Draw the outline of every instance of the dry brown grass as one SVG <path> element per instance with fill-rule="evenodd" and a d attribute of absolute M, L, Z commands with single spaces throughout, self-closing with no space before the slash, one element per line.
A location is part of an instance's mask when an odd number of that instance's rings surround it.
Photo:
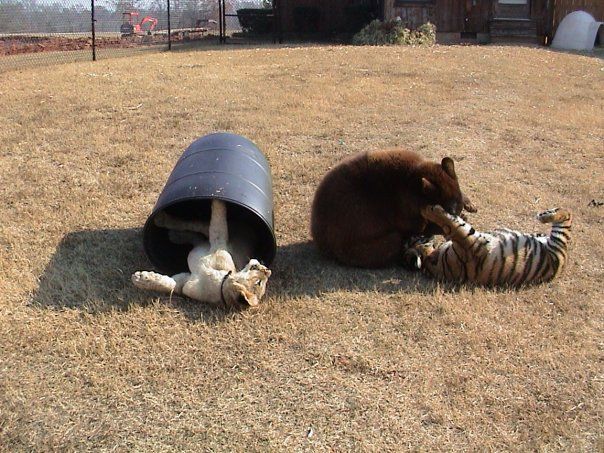
<path fill-rule="evenodd" d="M 352 48 L 348 47 L 252 48 L 173 53 L 10 72 L 2 75 L 0 129 L 0 288 L 0 445 L 7 450 L 89 449 L 274 451 L 313 450 L 603 450 L 602 296 L 604 287 L 603 207 L 588 207 L 590 200 L 604 200 L 604 69 L 602 60 L 528 47 L 439 47 L 431 48 Z M 431 158 L 454 156 L 462 184 L 480 209 L 473 222 L 482 229 L 502 225 L 530 231 L 540 230 L 532 215 L 543 208 L 566 206 L 576 214 L 570 266 L 555 283 L 516 291 L 444 288 L 400 269 L 373 271 L 341 268 L 319 257 L 308 242 L 309 209 L 313 191 L 324 172 L 342 157 L 362 149 L 398 145 L 412 148 Z M 133 289 L 128 281 L 131 271 L 150 267 L 142 251 L 141 228 L 178 156 L 194 138 L 216 130 L 230 130 L 253 139 L 267 155 L 272 165 L 279 250 L 265 303 L 258 310 L 236 315 L 212 311 L 180 298 L 160 298 Z"/>

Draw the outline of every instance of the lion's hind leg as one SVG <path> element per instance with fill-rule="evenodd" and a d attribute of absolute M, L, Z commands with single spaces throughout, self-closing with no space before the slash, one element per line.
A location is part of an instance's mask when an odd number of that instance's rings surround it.
<path fill-rule="evenodd" d="M 179 231 L 187 231 L 200 233 L 207 237 L 209 236 L 209 222 L 206 222 L 198 220 L 186 220 L 175 217 L 163 211 L 161 211 L 155 216 L 154 221 L 155 225 L 162 228 Z"/>
<path fill-rule="evenodd" d="M 133 274 L 131 278 L 133 284 L 134 284 L 137 288 L 165 293 L 170 293 L 174 292 L 178 294 L 182 292 L 182 288 L 186 282 L 190 278 L 191 274 L 187 273 L 182 273 L 171 277 L 150 271 L 138 271 Z"/>
<path fill-rule="evenodd" d="M 169 230 L 167 235 L 172 243 L 181 245 L 185 244 L 189 244 L 196 245 L 205 241 L 207 241 L 207 237 L 202 234 L 191 231 Z"/>

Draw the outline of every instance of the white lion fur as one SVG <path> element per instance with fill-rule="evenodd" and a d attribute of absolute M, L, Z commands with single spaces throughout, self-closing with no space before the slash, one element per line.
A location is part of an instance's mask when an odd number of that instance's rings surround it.
<path fill-rule="evenodd" d="M 190 272 L 177 274 L 172 277 L 149 271 L 137 271 L 132 276 L 132 283 L 139 288 L 167 293 L 181 294 L 202 302 L 217 304 L 223 302 L 232 307 L 256 306 L 265 293 L 267 281 L 271 274 L 270 270 L 254 259 L 250 259 L 242 270 L 237 271 L 233 254 L 241 264 L 246 254 L 242 246 L 237 247 L 237 242 L 229 240 L 229 232 L 227 222 L 227 209 L 225 203 L 219 200 L 213 200 L 210 222 L 188 221 L 173 217 L 162 211 L 155 218 L 156 225 L 170 230 L 170 239 L 177 243 L 193 243 L 194 247 L 190 252 L 187 259 Z"/>

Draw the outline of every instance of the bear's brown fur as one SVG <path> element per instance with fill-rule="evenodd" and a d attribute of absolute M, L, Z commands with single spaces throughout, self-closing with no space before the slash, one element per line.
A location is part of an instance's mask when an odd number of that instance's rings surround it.
<path fill-rule="evenodd" d="M 425 160 L 416 153 L 400 149 L 390 149 L 360 153 L 344 160 L 326 174 L 315 193 L 311 216 L 311 233 L 314 241 L 322 252 L 344 264 L 362 267 L 383 267 L 402 260 L 404 242 L 412 236 L 438 233 L 436 225 L 428 225 L 419 212 L 423 206 L 439 204 L 452 214 L 459 215 L 464 207 L 470 211 L 475 211 L 460 189 L 455 172 L 452 159 L 445 157 L 440 164 Z"/>

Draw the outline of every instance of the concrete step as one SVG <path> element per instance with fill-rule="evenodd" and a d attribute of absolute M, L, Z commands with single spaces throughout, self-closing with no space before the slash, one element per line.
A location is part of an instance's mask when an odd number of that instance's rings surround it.
<path fill-rule="evenodd" d="M 489 21 L 489 31 L 492 38 L 504 38 L 508 37 L 527 38 L 537 38 L 537 25 L 534 20 L 524 19 L 515 19 L 497 18 Z"/>

